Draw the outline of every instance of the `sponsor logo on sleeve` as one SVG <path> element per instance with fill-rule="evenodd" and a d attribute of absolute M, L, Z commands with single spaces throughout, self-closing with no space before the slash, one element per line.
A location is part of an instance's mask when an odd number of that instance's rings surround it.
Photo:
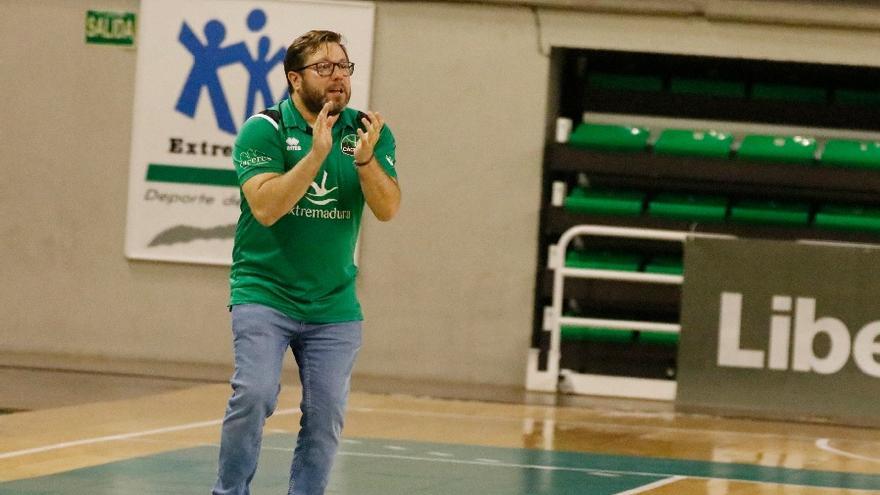
<path fill-rule="evenodd" d="M 249 149 L 248 150 L 241 152 L 238 157 L 238 161 L 243 168 L 248 168 L 272 162 L 272 158 L 257 150 Z"/>

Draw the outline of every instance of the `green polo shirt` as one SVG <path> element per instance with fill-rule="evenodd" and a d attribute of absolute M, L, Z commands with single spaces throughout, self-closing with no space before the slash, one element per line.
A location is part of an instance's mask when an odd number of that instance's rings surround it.
<path fill-rule="evenodd" d="M 330 323 L 361 320 L 363 316 L 355 291 L 356 266 L 354 262 L 354 251 L 365 201 L 353 157 L 353 150 L 357 140 L 357 110 L 345 108 L 332 129 L 333 147 L 306 194 L 287 214 L 270 227 L 258 224 L 245 197 L 241 194 L 241 212 L 236 231 L 231 272 L 231 304 L 259 303 L 276 309 L 296 320 L 312 323 Z M 282 174 L 295 166 L 311 150 L 312 130 L 289 98 L 270 109 L 280 112 L 280 123 L 265 114 L 256 114 L 244 123 L 234 144 L 233 159 L 240 186 L 255 175 L 270 172 Z M 374 150 L 376 159 L 390 177 L 396 177 L 395 139 L 389 128 L 384 126 Z"/>

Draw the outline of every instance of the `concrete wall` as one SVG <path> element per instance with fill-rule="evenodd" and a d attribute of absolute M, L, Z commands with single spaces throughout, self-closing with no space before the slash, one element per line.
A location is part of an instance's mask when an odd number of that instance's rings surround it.
<path fill-rule="evenodd" d="M 549 59 L 540 53 L 552 46 L 583 46 L 850 63 L 876 64 L 880 40 L 872 32 L 720 22 L 696 16 L 663 17 L 551 10 L 496 5 L 378 2 L 371 107 L 383 112 L 398 138 L 399 167 L 404 198 L 400 216 L 388 225 L 367 219 L 364 226 L 360 291 L 367 316 L 365 342 L 357 373 L 507 385 L 522 384 L 531 329 L 534 264 L 536 258 L 542 148 L 547 114 Z M 230 363 L 226 268 L 128 261 L 123 255 L 135 50 L 83 44 L 85 10 L 138 11 L 135 0 L 0 0 L 0 117 L 0 145 L 5 180 L 0 183 L 0 309 L 0 352 L 49 353 L 204 363 Z"/>
<path fill-rule="evenodd" d="M 399 217 L 390 224 L 369 223 L 364 227 L 362 297 L 367 314 L 366 339 L 358 370 L 371 373 L 507 384 L 523 382 L 530 336 L 540 194 L 544 111 L 549 60 L 539 54 L 532 15 L 529 9 L 457 5 L 451 4 L 379 4 L 372 105 L 385 113 L 398 134 L 403 206 Z"/>
<path fill-rule="evenodd" d="M 224 337 L 226 269 L 195 266 L 127 262 L 123 255 L 135 61 L 134 49 L 84 44 L 85 10 L 137 11 L 138 1 L 7 1 L 0 3 L 0 30 L 4 39 L 0 53 L 3 127 L 0 136 L 5 176 L 0 193 L 3 214 L 0 226 L 3 271 L 0 299 L 4 315 L 0 322 L 1 350 L 126 357 L 149 357 L 196 361 L 224 359 L 228 352 L 228 342 Z"/>

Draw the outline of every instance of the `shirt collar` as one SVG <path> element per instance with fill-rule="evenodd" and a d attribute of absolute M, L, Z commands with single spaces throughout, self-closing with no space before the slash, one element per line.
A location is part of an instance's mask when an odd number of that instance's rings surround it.
<path fill-rule="evenodd" d="M 299 111 L 292 102 L 292 98 L 289 97 L 282 101 L 280 107 L 281 107 L 282 117 L 286 127 L 296 127 L 305 132 L 309 130 L 309 126 Z"/>
<path fill-rule="evenodd" d="M 310 132 L 311 128 L 302 115 L 292 102 L 292 97 L 288 97 L 280 104 L 283 122 L 285 122 L 285 127 L 296 127 L 305 132 Z M 342 112 L 336 125 L 344 128 L 348 127 L 356 130 L 359 127 L 356 121 L 358 112 L 348 107 L 346 107 Z"/>

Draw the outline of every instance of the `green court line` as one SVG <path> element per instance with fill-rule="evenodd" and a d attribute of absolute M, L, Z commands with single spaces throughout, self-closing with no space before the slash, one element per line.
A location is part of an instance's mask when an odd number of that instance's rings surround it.
<path fill-rule="evenodd" d="M 467 450 L 471 463 L 452 463 L 447 459 L 434 455 L 430 462 L 406 458 L 405 451 L 388 450 L 388 442 L 361 440 L 359 444 L 344 443 L 334 466 L 327 494 L 366 495 L 432 495 L 469 494 L 492 495 L 583 495 L 587 486 L 589 495 L 613 495 L 663 480 L 658 476 L 632 476 L 581 470 L 544 470 L 498 466 L 488 460 L 476 461 L 482 452 L 478 447 Z M 216 447 L 198 447 L 139 458 L 37 478 L 9 482 L 0 484 L 0 495 L 35 495 L 39 494 L 76 495 L 87 493 L 91 495 L 157 495 L 161 494 L 192 495 L 208 493 L 215 480 L 218 451 Z M 282 439 L 271 437 L 265 439 L 284 447 L 263 446 L 258 471 L 251 485 L 253 495 L 286 493 L 294 436 L 285 434 Z M 417 444 L 396 442 L 393 444 L 415 452 Z M 430 450 L 421 453 L 430 457 Z"/>
<path fill-rule="evenodd" d="M 236 172 L 233 170 L 199 167 L 172 165 L 149 163 L 147 172 L 146 180 L 150 182 L 159 182 L 232 187 L 238 187 L 238 180 Z"/>
<path fill-rule="evenodd" d="M 701 478 L 826 488 L 880 490 L 880 475 L 793 469 L 729 463 L 612 455 L 370 439 L 344 439 L 327 494 L 388 495 L 445 495 L 459 493 L 477 493 L 484 495 L 613 495 L 679 477 Z M 0 483 L 0 495 L 75 494 L 113 495 L 174 493 L 184 495 L 207 493 L 216 476 L 217 452 L 216 445 L 175 451 L 37 478 Z M 286 491 L 288 469 L 295 440 L 294 434 L 268 435 L 264 440 L 260 467 L 252 485 L 254 495 Z"/>
<path fill-rule="evenodd" d="M 400 442 L 401 445 L 413 451 L 422 451 L 444 449 L 457 458 L 489 457 L 505 463 L 535 467 L 572 468 L 588 468 L 592 470 L 632 475 L 669 477 L 673 476 L 767 483 L 815 487 L 880 490 L 880 475 L 770 467 L 739 463 L 724 463 L 705 461 L 597 454 L 526 449 L 516 449 L 448 444 L 427 444 L 412 442 Z M 346 452 L 358 452 L 364 450 L 356 444 L 346 444 Z M 373 448 L 374 441 L 365 441 L 365 448 Z M 272 438 L 269 445 L 273 447 L 278 439 Z M 286 442 L 293 442 L 292 436 Z M 293 443 L 287 443 L 288 448 Z"/>

